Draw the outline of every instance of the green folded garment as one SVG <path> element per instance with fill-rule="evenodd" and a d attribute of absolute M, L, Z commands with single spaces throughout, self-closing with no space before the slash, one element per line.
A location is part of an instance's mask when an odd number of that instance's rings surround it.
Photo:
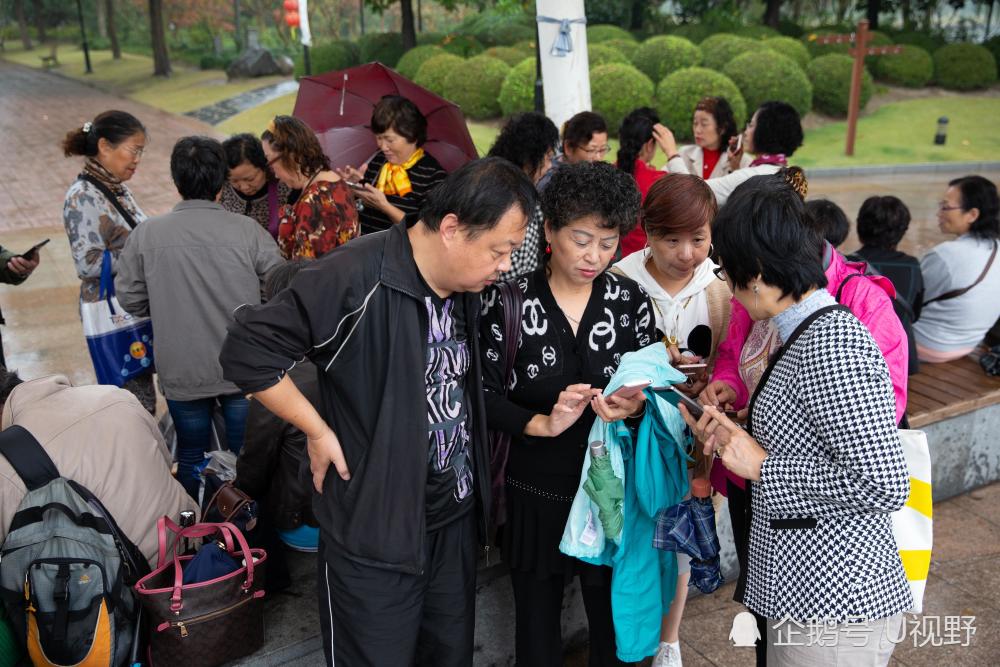
<path fill-rule="evenodd" d="M 13 667 L 18 664 L 22 656 L 21 648 L 13 632 L 5 613 L 0 608 L 0 667 Z"/>
<path fill-rule="evenodd" d="M 606 539 L 615 539 L 621 533 L 623 522 L 623 510 L 624 490 L 622 481 L 614 473 L 609 456 L 592 458 L 587 477 L 583 485 L 584 490 L 591 499 L 599 508 L 598 517 L 604 529 Z"/>

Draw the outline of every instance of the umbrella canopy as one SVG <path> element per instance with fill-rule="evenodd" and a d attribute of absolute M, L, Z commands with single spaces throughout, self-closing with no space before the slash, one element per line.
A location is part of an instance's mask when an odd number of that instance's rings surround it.
<path fill-rule="evenodd" d="M 413 101 L 427 119 L 427 142 L 422 147 L 437 159 L 446 171 L 450 172 L 478 156 L 463 114 L 458 106 L 416 84 L 381 63 L 370 63 L 365 65 L 303 78 L 300 82 L 293 115 L 306 123 L 317 133 L 324 150 L 334 167 L 357 166 L 369 160 L 378 150 L 369 126 L 372 110 L 382 96 L 391 94 L 400 95 Z"/>
<path fill-rule="evenodd" d="M 607 538 L 614 539 L 620 534 L 623 526 L 623 513 L 624 489 L 622 481 L 615 475 L 609 455 L 592 457 L 586 480 L 583 485 L 584 491 L 598 507 L 598 517 L 603 527 Z"/>
<path fill-rule="evenodd" d="M 662 550 L 686 553 L 691 557 L 691 583 L 705 593 L 709 593 L 717 589 L 723 582 L 721 571 L 719 553 L 720 548 L 715 527 L 715 515 L 711 501 L 693 497 L 671 507 L 662 509 L 657 514 L 653 546 Z"/>

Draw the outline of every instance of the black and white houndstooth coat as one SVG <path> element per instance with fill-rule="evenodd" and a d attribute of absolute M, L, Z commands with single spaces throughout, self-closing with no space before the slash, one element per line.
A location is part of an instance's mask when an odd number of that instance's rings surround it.
<path fill-rule="evenodd" d="M 751 482 L 752 519 L 743 603 L 757 613 L 771 619 L 822 620 L 839 623 L 856 618 L 875 620 L 894 615 L 912 606 L 911 595 L 892 532 L 890 514 L 903 506 L 909 494 L 908 472 L 897 430 L 893 390 L 886 362 L 868 331 L 846 308 L 836 306 L 818 310 L 795 331 L 759 384 L 750 406 L 751 432 L 767 453 L 759 482 Z"/>

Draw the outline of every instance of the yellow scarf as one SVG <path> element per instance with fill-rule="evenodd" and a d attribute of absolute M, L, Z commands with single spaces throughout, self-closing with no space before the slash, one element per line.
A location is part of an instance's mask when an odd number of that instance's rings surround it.
<path fill-rule="evenodd" d="M 411 168 L 424 156 L 423 148 L 418 148 L 407 161 L 400 165 L 393 164 L 387 161 L 380 170 L 376 183 L 376 188 L 387 195 L 405 196 L 413 190 L 407 172 Z"/>

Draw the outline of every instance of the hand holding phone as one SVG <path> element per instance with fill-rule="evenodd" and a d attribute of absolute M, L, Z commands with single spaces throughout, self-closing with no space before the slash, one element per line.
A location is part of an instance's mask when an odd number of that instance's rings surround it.
<path fill-rule="evenodd" d="M 635 397 L 652 384 L 652 380 L 640 380 L 626 383 L 607 397 L 608 398 L 612 397 L 616 398 L 631 399 Z"/>
<path fill-rule="evenodd" d="M 21 257 L 30 261 L 35 261 L 38 257 L 38 251 L 43 247 L 50 242 L 51 239 L 46 239 L 33 246 L 27 251 L 17 256 L 17 257 Z"/>
<path fill-rule="evenodd" d="M 699 402 L 683 393 L 675 386 L 671 386 L 667 389 L 674 393 L 680 399 L 677 403 L 683 403 L 694 420 L 699 420 L 704 413 L 704 408 Z"/>

